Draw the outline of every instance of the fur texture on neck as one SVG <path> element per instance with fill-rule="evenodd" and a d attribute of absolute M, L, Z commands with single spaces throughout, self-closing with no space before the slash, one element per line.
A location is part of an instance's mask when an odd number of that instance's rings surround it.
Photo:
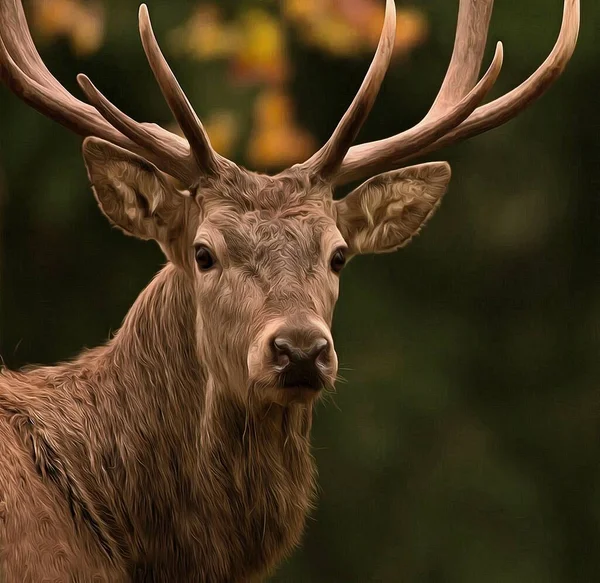
<path fill-rule="evenodd" d="M 315 472 L 309 444 L 311 405 L 255 406 L 235 400 L 227 387 L 219 387 L 199 361 L 194 326 L 196 311 L 194 296 L 183 273 L 168 264 L 138 298 L 115 337 L 104 346 L 84 353 L 73 362 L 53 367 L 32 368 L 18 373 L 5 370 L 0 373 L 0 409 L 18 435 L 14 446 L 24 448 L 32 460 L 31 470 L 61 505 L 66 499 L 73 521 L 73 536 L 89 539 L 89 547 L 125 572 L 128 580 L 246 581 L 267 573 L 298 543 L 313 500 Z"/>

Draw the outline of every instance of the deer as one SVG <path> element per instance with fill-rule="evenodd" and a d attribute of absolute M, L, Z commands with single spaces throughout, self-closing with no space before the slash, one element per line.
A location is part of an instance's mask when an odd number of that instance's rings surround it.
<path fill-rule="evenodd" d="M 316 470 L 309 443 L 313 410 L 323 394 L 335 386 L 338 363 L 330 328 L 339 291 L 339 274 L 350 259 L 362 254 L 392 252 L 407 245 L 437 210 L 452 175 L 446 162 L 405 163 L 508 122 L 541 96 L 563 72 L 575 49 L 580 15 L 579 0 L 564 0 L 562 25 L 555 46 L 541 66 L 517 88 L 482 105 L 497 79 L 504 59 L 499 42 L 488 70 L 479 78 L 494 0 L 460 0 L 453 53 L 439 92 L 427 114 L 416 126 L 380 141 L 353 145 L 373 105 L 391 59 L 396 27 L 394 0 L 386 0 L 383 27 L 374 58 L 356 95 L 327 142 L 307 160 L 272 176 L 247 170 L 218 154 L 157 44 L 146 5 L 139 7 L 141 43 L 157 83 L 183 135 L 154 124 L 137 122 L 111 103 L 84 74 L 77 77 L 87 103 L 70 94 L 45 66 L 34 44 L 20 0 L 0 0 L 0 78 L 9 89 L 28 105 L 83 137 L 83 157 L 98 206 L 113 226 L 130 236 L 158 242 L 167 262 L 133 304 L 119 329 L 107 343 L 61 364 L 0 371 L 0 579 L 7 582 L 71 581 L 92 582 L 172 581 L 241 582 L 264 580 L 300 542 L 307 518 L 316 501 Z M 334 198 L 337 186 L 367 179 L 343 198 Z"/>

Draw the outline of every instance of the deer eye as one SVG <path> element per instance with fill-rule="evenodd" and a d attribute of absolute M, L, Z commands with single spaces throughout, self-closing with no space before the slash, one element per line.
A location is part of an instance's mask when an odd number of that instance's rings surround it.
<path fill-rule="evenodd" d="M 346 250 L 343 248 L 339 248 L 333 253 L 330 263 L 331 269 L 336 273 L 340 273 L 346 263 Z"/>
<path fill-rule="evenodd" d="M 212 253 L 208 247 L 204 245 L 197 245 L 195 252 L 195 256 L 197 264 L 200 270 L 205 271 L 209 270 L 214 266 L 216 262 L 214 257 Z"/>

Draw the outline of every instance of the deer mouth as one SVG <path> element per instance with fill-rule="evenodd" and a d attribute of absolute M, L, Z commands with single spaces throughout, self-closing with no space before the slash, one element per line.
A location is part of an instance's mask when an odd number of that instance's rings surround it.
<path fill-rule="evenodd" d="M 337 357 L 334 350 L 330 332 L 322 321 L 313 322 L 309 317 L 299 325 L 296 321 L 292 322 L 281 319 L 274 321 L 263 330 L 255 343 L 251 346 L 248 356 L 248 370 L 250 382 L 254 389 L 262 392 L 264 398 L 271 399 L 284 406 L 292 402 L 309 403 L 317 398 L 323 389 L 333 388 L 337 371 Z"/>
<path fill-rule="evenodd" d="M 327 381 L 324 374 L 316 367 L 312 366 L 296 366 L 292 367 L 286 367 L 278 374 L 278 383 L 280 388 L 284 390 L 295 389 L 314 391 L 318 392 L 323 389 Z"/>
<path fill-rule="evenodd" d="M 276 393 L 276 400 L 284 405 L 299 403 L 309 404 L 318 399 L 324 389 L 333 387 L 333 380 L 328 372 L 321 366 L 310 366 L 302 367 L 294 366 L 292 367 L 282 367 L 276 373 L 275 379 Z"/>
<path fill-rule="evenodd" d="M 285 407 L 295 403 L 308 405 L 317 400 L 324 390 L 332 389 L 334 385 L 334 378 L 331 372 L 320 366 L 319 370 L 307 369 L 300 369 L 293 367 L 276 367 L 260 377 L 255 378 L 250 381 L 254 391 L 256 391 L 268 400 Z"/>

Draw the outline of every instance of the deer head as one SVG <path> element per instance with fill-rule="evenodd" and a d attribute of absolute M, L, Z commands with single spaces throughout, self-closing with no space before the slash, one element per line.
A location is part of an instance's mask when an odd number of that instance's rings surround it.
<path fill-rule="evenodd" d="M 129 235 L 157 241 L 168 259 L 186 273 L 196 292 L 197 317 L 195 323 L 200 361 L 205 363 L 213 379 L 240 398 L 285 404 L 295 401 L 310 402 L 321 387 L 333 384 L 338 366 L 330 328 L 339 285 L 339 273 L 348 259 L 358 254 L 391 252 L 407 244 L 435 212 L 450 181 L 450 167 L 441 161 L 397 169 L 410 160 L 507 122 L 546 91 L 568 63 L 576 44 L 579 22 L 579 0 L 565 0 L 562 27 L 555 47 L 540 68 L 520 86 L 486 105 L 480 105 L 498 77 L 502 63 L 502 46 L 499 42 L 490 67 L 477 83 L 494 0 L 460 0 L 455 46 L 448 70 L 432 108 L 417 126 L 386 139 L 356 146 L 352 145 L 375 100 L 391 58 L 396 26 L 394 0 L 387 0 L 383 29 L 375 57 L 357 94 L 327 143 L 307 161 L 272 177 L 249 172 L 215 152 L 206 133 L 158 47 L 145 5 L 141 6 L 139 16 L 142 43 L 155 78 L 186 139 L 155 125 L 136 122 L 114 106 L 82 74 L 77 79 L 91 106 L 72 96 L 46 69 L 32 42 L 20 0 L 0 0 L 0 75 L 13 92 L 36 109 L 85 137 L 82 151 L 98 205 L 111 222 Z M 377 174 L 342 199 L 333 200 L 335 186 Z"/>

